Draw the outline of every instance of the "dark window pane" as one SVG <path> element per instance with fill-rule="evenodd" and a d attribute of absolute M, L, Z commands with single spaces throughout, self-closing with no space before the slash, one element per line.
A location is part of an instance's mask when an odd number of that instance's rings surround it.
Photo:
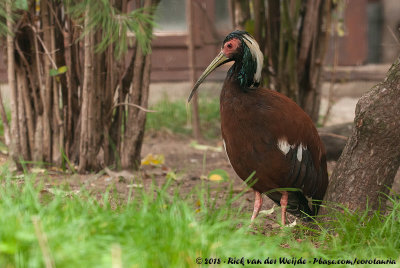
<path fill-rule="evenodd" d="M 186 16 L 186 0 L 162 0 L 159 5 L 155 14 L 157 26 L 156 31 L 180 32 L 187 31 Z"/>
<path fill-rule="evenodd" d="M 215 19 L 216 27 L 219 29 L 231 29 L 232 27 L 230 15 L 229 2 L 229 0 L 216 0 L 215 3 Z"/>

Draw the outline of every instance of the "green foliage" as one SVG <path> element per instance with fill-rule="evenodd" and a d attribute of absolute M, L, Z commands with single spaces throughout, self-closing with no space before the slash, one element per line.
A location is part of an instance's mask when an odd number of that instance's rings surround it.
<path fill-rule="evenodd" d="M 12 33 L 7 27 L 7 19 L 15 20 L 17 16 L 17 15 L 15 11 L 25 10 L 24 11 L 28 10 L 28 0 L 12 0 L 14 1 L 8 0 L 3 0 L 1 1 L 0 2 L 0 36 L 4 36 L 8 34 L 9 33 L 13 34 Z M 11 4 L 12 6 L 11 5 L 12 14 L 7 14 L 6 6 L 7 2 Z"/>
<path fill-rule="evenodd" d="M 303 267 L 315 267 L 311 264 L 314 258 L 333 259 L 384 259 L 391 258 L 397 260 L 400 252 L 400 201 L 391 198 L 392 206 L 386 216 L 376 213 L 371 216 L 366 213 L 339 212 L 328 225 L 320 225 L 318 231 L 299 225 L 293 228 L 273 229 L 266 230 L 266 235 L 254 230 L 263 228 L 257 225 L 264 221 L 260 215 L 253 227 L 249 228 L 250 211 L 245 213 L 239 208 L 232 207 L 232 203 L 242 195 L 235 196 L 230 188 L 222 187 L 213 191 L 204 184 L 186 196 L 178 195 L 178 189 L 172 190 L 168 182 L 160 187 L 152 186 L 149 190 L 136 189 L 129 194 L 128 200 L 123 199 L 112 191 L 108 191 L 100 198 L 95 198 L 84 189 L 72 191 L 58 187 L 50 188 L 38 182 L 33 175 L 15 176 L 9 172 L 9 166 L 1 166 L 0 171 L 0 214 L 0 267 L 44 267 L 44 255 L 53 259 L 56 267 L 111 267 L 113 263 L 122 263 L 123 267 L 194 267 L 196 258 L 219 258 L 224 261 L 230 257 L 263 260 L 267 258 L 293 257 L 307 259 L 309 264 Z M 46 247 L 49 254 L 44 254 L 38 240 L 47 237 Z M 218 206 L 213 196 L 224 196 Z M 35 220 L 41 228 L 35 230 Z"/>
<path fill-rule="evenodd" d="M 186 105 L 186 101 L 184 100 L 170 101 L 166 95 L 163 100 L 162 100 L 149 109 L 157 111 L 156 113 L 147 113 L 146 129 L 151 130 L 157 130 L 155 131 L 166 129 L 176 133 L 190 135 L 192 132 L 191 128 L 187 126 L 188 116 L 190 116 L 191 107 Z M 214 138 L 219 136 L 220 131 L 219 120 L 220 116 L 219 111 L 219 100 L 216 98 L 206 97 L 200 94 L 199 103 L 199 113 L 202 132 L 206 138 Z"/>
<path fill-rule="evenodd" d="M 154 21 L 152 13 L 152 9 L 136 9 L 126 14 L 121 12 L 112 6 L 111 1 L 107 0 L 86 0 L 82 1 L 74 0 L 65 1 L 68 13 L 79 23 L 83 25 L 85 17 L 89 16 L 89 22 L 87 26 L 84 30 L 83 35 L 101 30 L 101 40 L 96 49 L 99 52 L 103 51 L 111 45 L 115 45 L 115 53 L 118 58 L 128 50 L 128 32 L 134 33 L 139 45 L 141 46 L 145 53 L 149 53 L 151 50 L 151 46 L 152 30 L 154 26 Z"/>
<path fill-rule="evenodd" d="M 118 58 L 126 52 L 128 48 L 128 32 L 134 33 L 139 45 L 141 46 L 145 53 L 149 53 L 151 49 L 152 30 L 154 26 L 154 19 L 152 13 L 154 7 L 147 9 L 137 9 L 126 14 L 119 11 L 111 5 L 112 1 L 106 0 L 67 0 L 64 2 L 67 13 L 78 23 L 82 25 L 86 16 L 89 16 L 90 20 L 88 27 L 84 30 L 83 35 L 101 30 L 101 42 L 97 44 L 96 51 L 101 52 L 105 50 L 111 45 L 115 45 L 115 54 Z M 0 35 L 6 35 L 9 31 L 6 24 L 6 18 L 9 18 L 6 11 L 6 0 L 0 1 Z M 12 2 L 13 13 L 12 16 L 16 16 L 14 10 L 23 10 L 27 11 L 29 5 L 28 0 L 16 0 Z"/>
<path fill-rule="evenodd" d="M 13 1 L 15 9 L 23 10 L 27 11 L 28 9 L 28 0 L 16 0 L 14 1 Z"/>
<path fill-rule="evenodd" d="M 396 197 L 389 197 L 389 208 L 388 212 L 384 214 L 379 211 L 373 211 L 367 210 L 363 212 L 353 212 L 344 207 L 341 207 L 342 212 L 337 212 L 333 214 L 334 220 L 328 224 L 321 225 L 321 231 L 319 235 L 320 242 L 327 238 L 333 246 L 330 250 L 332 254 L 344 254 L 348 256 L 355 254 L 371 258 L 373 256 L 386 256 L 390 257 L 400 253 L 400 236 L 399 232 L 400 228 L 400 200 Z M 332 234 L 332 230 L 336 231 Z"/>
<path fill-rule="evenodd" d="M 9 33 L 7 26 L 7 22 L 6 22 L 9 17 L 7 14 L 6 7 L 6 3 L 8 0 L 4 1 L 0 1 L 0 36 L 4 36 L 8 34 L 6 33 Z"/>

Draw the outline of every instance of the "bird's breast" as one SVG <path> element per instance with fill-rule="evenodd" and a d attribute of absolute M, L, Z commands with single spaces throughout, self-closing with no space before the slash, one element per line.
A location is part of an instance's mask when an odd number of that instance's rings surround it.
<path fill-rule="evenodd" d="M 233 168 L 237 174 L 242 180 L 246 180 L 253 172 L 256 172 L 255 176 L 258 180 L 253 188 L 258 189 L 263 192 L 280 186 L 279 181 L 288 168 L 282 165 L 283 154 L 277 148 L 275 139 L 269 130 L 268 123 L 268 110 L 258 114 L 257 106 L 245 96 L 241 98 L 230 98 L 221 100 L 221 130 L 225 145 L 226 153 Z"/>

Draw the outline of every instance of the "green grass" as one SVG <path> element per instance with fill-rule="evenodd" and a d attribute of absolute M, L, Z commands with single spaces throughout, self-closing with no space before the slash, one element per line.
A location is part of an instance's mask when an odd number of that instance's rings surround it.
<path fill-rule="evenodd" d="M 190 117 L 191 106 L 186 104 L 186 100 L 182 100 L 170 101 L 166 95 L 162 100 L 155 105 L 154 105 L 149 108 L 158 112 L 154 113 L 147 113 L 146 130 L 153 130 L 157 131 L 164 130 L 168 130 L 174 133 L 190 135 L 192 131 L 191 127 L 187 123 L 189 115 Z M 219 98 L 213 98 L 200 95 L 199 102 L 199 112 L 202 132 L 205 138 L 211 139 L 220 136 L 220 128 L 219 124 L 220 120 L 219 109 Z"/>
<path fill-rule="evenodd" d="M 223 189 L 226 197 L 222 205 L 216 207 L 212 191 L 204 185 L 195 190 L 187 196 L 180 196 L 176 191 L 172 191 L 168 183 L 161 187 L 153 187 L 147 191 L 135 189 L 128 198 L 122 199 L 111 190 L 103 195 L 102 200 L 97 200 L 84 189 L 77 193 L 70 193 L 64 189 L 53 189 L 50 195 L 33 175 L 26 175 L 21 178 L 15 178 L 8 170 L 7 166 L 1 167 L 0 194 L 0 267 L 45 267 L 45 258 L 52 260 L 56 267 L 111 267 L 119 263 L 124 267 L 199 267 L 195 262 L 197 257 L 219 259 L 221 268 L 228 265 L 223 262 L 235 257 L 247 260 L 258 259 L 263 261 L 267 258 L 276 259 L 279 264 L 279 257 L 307 259 L 308 264 L 300 267 L 318 267 L 312 264 L 313 258 L 334 259 L 384 259 L 391 258 L 397 261 L 400 251 L 400 201 L 392 200 L 393 205 L 386 218 L 375 213 L 370 219 L 366 214 L 360 215 L 347 212 L 337 215 L 329 228 L 321 226 L 322 230 L 312 231 L 303 226 L 270 230 L 264 235 L 248 228 L 250 212 L 230 206 L 236 198 L 229 189 Z M 232 267 L 238 267 L 243 265 L 230 265 Z M 263 222 L 260 216 L 258 222 Z"/>

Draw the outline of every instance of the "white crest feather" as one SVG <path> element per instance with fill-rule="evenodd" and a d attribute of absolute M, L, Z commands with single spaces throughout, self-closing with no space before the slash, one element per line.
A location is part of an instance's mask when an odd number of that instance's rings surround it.
<path fill-rule="evenodd" d="M 255 59 L 257 63 L 257 68 L 253 78 L 254 82 L 260 82 L 261 80 L 261 73 L 263 65 L 263 61 L 264 59 L 263 54 L 260 49 L 258 43 L 250 36 L 246 34 L 244 36 L 245 38 L 243 39 L 247 46 L 248 46 L 253 57 L 253 59 Z"/>

